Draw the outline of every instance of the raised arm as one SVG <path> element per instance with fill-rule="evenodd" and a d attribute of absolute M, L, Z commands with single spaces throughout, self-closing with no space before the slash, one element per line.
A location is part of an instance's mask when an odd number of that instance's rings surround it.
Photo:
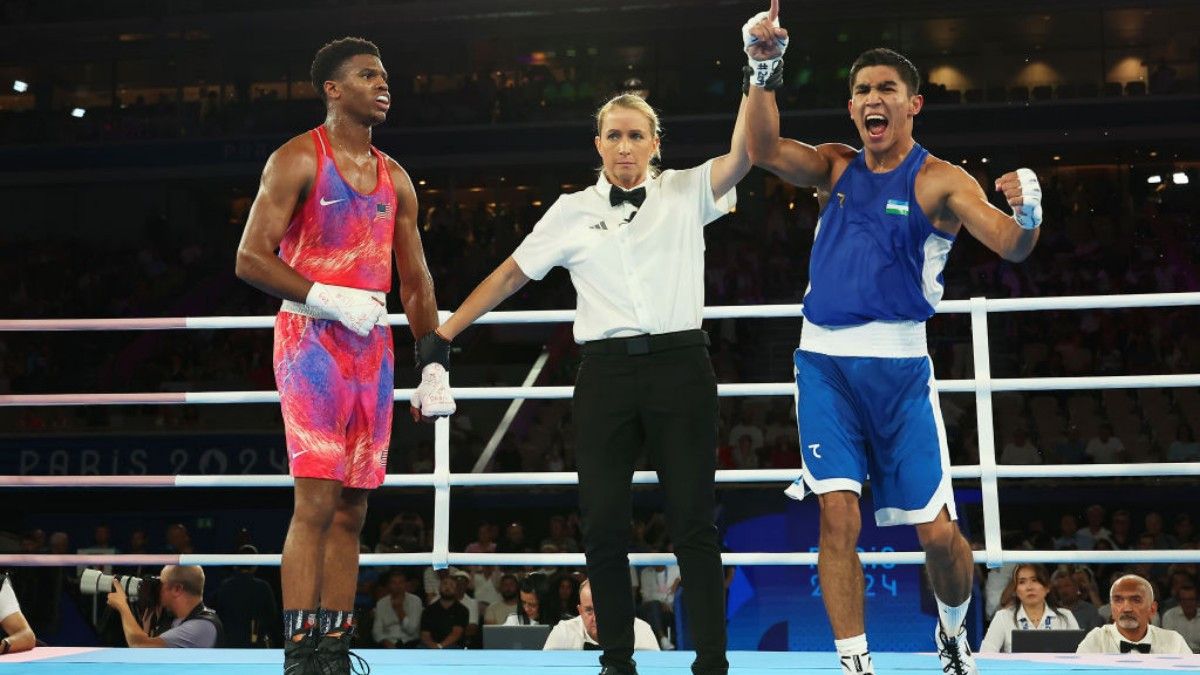
<path fill-rule="evenodd" d="M 408 319 L 411 333 L 418 338 L 434 330 L 439 324 L 433 281 L 427 265 L 417 224 L 418 204 L 414 187 L 406 171 L 392 159 L 388 158 L 389 168 L 395 188 L 397 203 L 393 241 L 393 249 L 400 286 L 399 290 L 404 311 Z"/>
<path fill-rule="evenodd" d="M 482 315 L 488 312 L 521 288 L 530 280 L 511 256 L 502 263 L 482 282 L 475 288 L 463 303 L 446 322 L 438 328 L 438 332 L 448 340 L 452 340 Z"/>
<path fill-rule="evenodd" d="M 1041 218 L 1041 192 L 1035 175 L 1028 168 L 1008 173 L 996 181 L 996 190 L 1003 193 L 1014 210 L 1013 214 L 1007 214 L 989 203 L 981 186 L 968 174 L 959 167 L 943 163 L 940 170 L 949 177 L 950 189 L 946 202 L 948 208 L 972 236 L 1006 260 L 1017 262 L 1023 261 L 1033 249 L 1039 237 Z"/>
<path fill-rule="evenodd" d="M 778 0 L 773 0 L 770 11 L 756 16 L 743 27 L 743 38 L 751 69 L 749 90 L 746 105 L 746 147 L 751 162 L 772 172 L 796 186 L 827 186 L 832 170 L 832 161 L 817 148 L 793 140 L 780 138 L 779 112 L 774 91 L 782 82 L 782 57 L 788 42 L 787 32 L 778 25 Z"/>
<path fill-rule="evenodd" d="M 258 193 L 252 205 L 237 253 L 236 276 L 257 288 L 278 297 L 304 303 L 313 283 L 306 279 L 279 258 L 275 253 L 284 235 L 293 211 L 315 179 L 316 157 L 306 135 L 292 140 L 274 152 L 268 160 L 263 172 Z"/>
<path fill-rule="evenodd" d="M 710 181 L 714 199 L 719 199 L 736 186 L 739 181 L 748 173 L 752 165 L 746 147 L 746 100 L 743 96 L 739 106 L 731 141 L 729 154 L 714 158 L 710 173 Z"/>

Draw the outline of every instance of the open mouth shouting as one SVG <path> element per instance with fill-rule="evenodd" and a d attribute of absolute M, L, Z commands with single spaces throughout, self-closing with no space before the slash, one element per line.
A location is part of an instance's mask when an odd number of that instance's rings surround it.
<path fill-rule="evenodd" d="M 889 125 L 889 121 L 884 115 L 877 113 L 870 113 L 865 116 L 864 125 L 870 139 L 875 140 L 881 139 Z"/>

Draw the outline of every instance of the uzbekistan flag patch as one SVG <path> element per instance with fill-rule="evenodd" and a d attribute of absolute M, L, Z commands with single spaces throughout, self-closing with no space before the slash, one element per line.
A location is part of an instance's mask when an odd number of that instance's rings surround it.
<path fill-rule="evenodd" d="M 893 200 L 888 200 L 886 206 L 886 214 L 893 215 L 907 216 L 909 213 L 909 205 L 907 201 Z"/>

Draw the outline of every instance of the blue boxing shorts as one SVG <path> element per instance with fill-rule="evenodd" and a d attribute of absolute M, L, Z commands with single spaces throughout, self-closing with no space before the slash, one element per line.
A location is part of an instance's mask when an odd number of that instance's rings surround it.
<path fill-rule="evenodd" d="M 863 483 L 870 479 L 878 526 L 931 523 L 945 506 L 952 521 L 955 517 L 946 434 L 929 356 L 900 358 L 833 356 L 797 348 L 794 355 L 798 428 L 803 462 L 801 475 L 786 492 L 793 499 L 836 491 L 851 491 L 861 495 Z"/>

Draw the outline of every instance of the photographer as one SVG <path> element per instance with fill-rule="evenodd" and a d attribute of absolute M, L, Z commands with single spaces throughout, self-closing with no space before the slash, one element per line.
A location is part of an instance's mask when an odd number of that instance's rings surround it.
<path fill-rule="evenodd" d="M 114 579 L 112 591 L 107 595 L 107 603 L 120 614 L 123 632 L 129 647 L 166 647 L 179 648 L 202 647 L 222 647 L 224 642 L 224 632 L 222 624 L 216 613 L 203 605 L 204 573 L 200 566 L 181 566 L 167 565 L 162 569 L 157 610 L 168 609 L 175 618 L 167 631 L 153 636 L 149 633 L 157 633 L 157 611 L 145 611 L 140 622 L 130 607 L 126 593 L 118 581 Z"/>
<path fill-rule="evenodd" d="M 0 573 L 0 633 L 3 637 L 0 641 L 0 655 L 30 650 L 36 645 L 36 639 L 34 632 L 22 613 L 12 586 L 6 575 Z"/>

